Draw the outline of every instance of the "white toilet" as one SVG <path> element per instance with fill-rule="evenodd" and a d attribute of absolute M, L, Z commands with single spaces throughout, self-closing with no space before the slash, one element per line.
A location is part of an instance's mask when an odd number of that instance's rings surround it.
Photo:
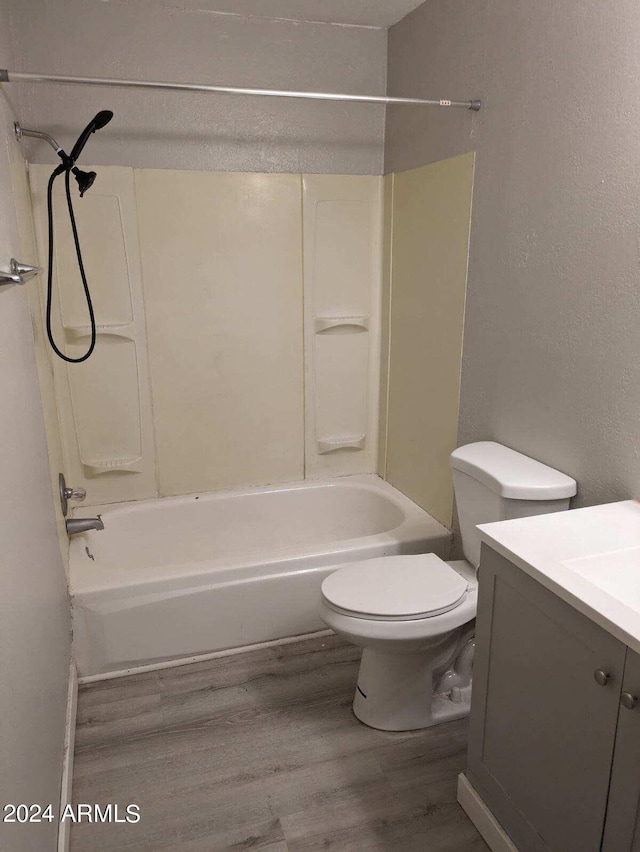
<path fill-rule="evenodd" d="M 362 722 L 374 728 L 391 731 L 418 729 L 467 715 L 470 707 L 472 643 L 477 603 L 476 571 L 480 555 L 479 524 L 566 510 L 577 486 L 574 479 L 530 458 L 494 442 L 480 442 L 458 448 L 451 456 L 455 494 L 465 560 L 445 562 L 433 554 L 389 556 L 344 565 L 323 581 L 320 615 L 329 628 L 364 649 L 353 704 L 354 713 Z"/>

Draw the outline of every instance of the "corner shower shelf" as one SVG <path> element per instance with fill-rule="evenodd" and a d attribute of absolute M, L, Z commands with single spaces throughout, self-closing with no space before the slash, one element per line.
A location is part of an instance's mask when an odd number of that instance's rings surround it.
<path fill-rule="evenodd" d="M 314 317 L 314 330 L 317 335 L 323 333 L 340 328 L 354 332 L 359 332 L 368 330 L 369 316 L 344 316 L 342 317 Z"/>
<path fill-rule="evenodd" d="M 364 449 L 365 443 L 365 435 L 359 435 L 361 436 L 337 438 L 339 437 L 329 438 L 319 438 L 317 441 L 317 450 L 319 455 L 321 455 L 344 449 L 351 449 L 360 450 Z"/>

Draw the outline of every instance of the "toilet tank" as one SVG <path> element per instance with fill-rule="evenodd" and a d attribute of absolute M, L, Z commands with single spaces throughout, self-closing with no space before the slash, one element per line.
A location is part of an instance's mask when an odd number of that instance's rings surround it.
<path fill-rule="evenodd" d="M 455 449 L 450 458 L 464 556 L 475 568 L 479 565 L 481 539 L 476 527 L 480 524 L 568 510 L 570 498 L 576 494 L 576 483 L 574 479 L 548 466 L 495 442 L 486 441 L 471 444 Z"/>

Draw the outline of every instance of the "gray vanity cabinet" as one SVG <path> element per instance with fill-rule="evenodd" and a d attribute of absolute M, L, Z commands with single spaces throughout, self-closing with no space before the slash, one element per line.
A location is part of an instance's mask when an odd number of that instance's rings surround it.
<path fill-rule="evenodd" d="M 606 852 L 640 852 L 640 656 L 628 649 L 624 670 L 616 739 L 611 775 L 609 799 L 602 850 Z"/>
<path fill-rule="evenodd" d="M 626 646 L 483 543 L 481 562 L 467 777 L 521 852 L 599 852 L 603 838 Z M 613 843 L 608 852 L 631 848 Z M 636 776 L 640 770 L 637 748 L 635 754 Z"/>

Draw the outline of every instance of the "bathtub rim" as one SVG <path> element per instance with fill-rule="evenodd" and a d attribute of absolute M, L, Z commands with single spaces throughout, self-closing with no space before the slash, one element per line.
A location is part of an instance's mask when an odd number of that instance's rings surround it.
<path fill-rule="evenodd" d="M 139 595 L 148 586 L 193 590 L 216 571 L 221 582 L 225 582 L 224 574 L 228 572 L 237 576 L 228 582 L 238 582 L 238 572 L 245 571 L 248 580 L 257 579 L 261 572 L 251 574 L 251 569 L 264 569 L 264 574 L 285 571 L 287 564 L 297 563 L 302 570 L 312 570 L 329 562 L 335 564 L 343 562 L 345 553 L 404 545 L 409 553 L 424 540 L 451 537 L 452 533 L 404 494 L 376 474 L 365 474 L 307 480 L 215 492 L 207 492 L 102 505 L 74 507 L 74 513 L 101 512 L 108 528 L 109 516 L 125 512 L 151 510 L 157 506 L 183 505 L 204 496 L 212 500 L 222 500 L 227 496 L 244 496 L 321 487 L 345 486 L 381 494 L 401 510 L 403 518 L 396 527 L 380 533 L 306 546 L 297 545 L 264 551 L 253 551 L 236 557 L 222 556 L 194 562 L 176 562 L 138 568 L 105 566 L 99 562 L 87 564 L 85 549 L 90 544 L 92 535 L 100 535 L 100 532 L 76 535 L 69 543 L 69 583 L 72 600 L 99 594 L 138 590 Z"/>
<path fill-rule="evenodd" d="M 221 500 L 227 497 L 240 497 L 253 495 L 302 490 L 318 487 L 322 488 L 349 485 L 362 490 L 381 491 L 401 508 L 412 508 L 419 513 L 428 514 L 410 498 L 377 473 L 367 474 L 347 474 L 339 476 L 313 478 L 226 489 L 215 491 L 194 492 L 178 495 L 169 495 L 129 501 L 121 501 L 103 504 L 84 502 L 80 505 L 69 505 L 70 516 L 75 517 L 88 512 L 108 512 L 112 514 L 158 506 L 180 505 L 194 500 L 203 498 L 213 501 Z"/>

